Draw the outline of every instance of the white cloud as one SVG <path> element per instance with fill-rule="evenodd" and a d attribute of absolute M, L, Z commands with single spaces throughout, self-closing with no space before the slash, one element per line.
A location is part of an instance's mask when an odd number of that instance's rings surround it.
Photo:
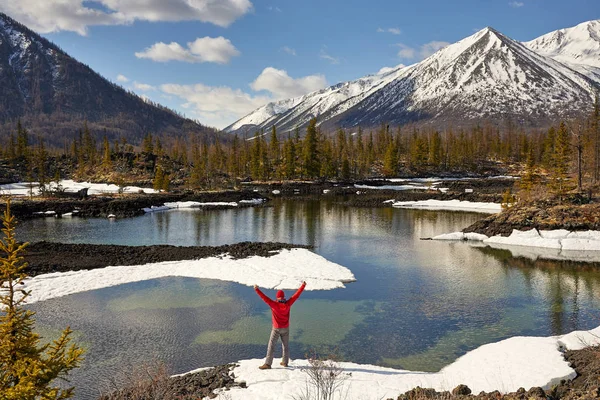
<path fill-rule="evenodd" d="M 425 59 L 439 50 L 449 45 L 450 43 L 443 41 L 432 41 L 421 46 L 420 53 L 421 58 Z"/>
<path fill-rule="evenodd" d="M 121 74 L 119 74 L 116 79 L 118 82 L 122 82 L 124 83 L 129 82 L 129 79 L 125 76 Z"/>
<path fill-rule="evenodd" d="M 141 91 L 153 91 L 157 88 L 151 85 L 134 81 L 133 84 L 134 88 Z"/>
<path fill-rule="evenodd" d="M 135 56 L 139 58 L 147 58 L 157 62 L 178 61 L 197 63 L 212 62 L 222 64 L 228 63 L 232 57 L 240 55 L 240 53 L 230 41 L 221 36 L 216 38 L 206 37 L 202 38 L 198 38 L 193 42 L 187 42 L 187 49 L 175 42 L 168 44 L 161 42 L 156 43 L 141 52 L 136 52 Z"/>
<path fill-rule="evenodd" d="M 229 87 L 212 87 L 201 84 L 189 85 L 165 84 L 160 87 L 163 92 L 180 98 L 187 102 L 183 104 L 184 108 L 190 109 L 192 114 L 203 123 L 209 125 L 223 128 L 248 113 L 272 100 L 269 96 L 254 96 L 237 89 L 233 89 Z"/>
<path fill-rule="evenodd" d="M 407 65 L 401 64 L 398 65 L 394 67 L 383 67 L 375 74 L 377 75 L 381 75 L 398 69 L 401 68 L 405 67 Z"/>
<path fill-rule="evenodd" d="M 401 43 L 395 45 L 401 48 L 398 52 L 398 57 L 406 59 L 412 59 L 418 56 L 420 59 L 424 59 L 435 53 L 437 51 L 449 45 L 450 43 L 442 41 L 434 41 L 421 45 L 418 50 L 409 46 L 405 45 Z"/>
<path fill-rule="evenodd" d="M 416 53 L 415 49 L 403 44 L 399 43 L 396 45 L 401 48 L 400 49 L 397 54 L 401 58 L 409 59 L 413 59 L 415 57 Z"/>
<path fill-rule="evenodd" d="M 284 46 L 281 50 L 287 53 L 288 54 L 295 56 L 297 55 L 295 49 L 291 48 L 287 46 Z"/>
<path fill-rule="evenodd" d="M 403 32 L 398 28 L 393 28 L 395 27 L 389 28 L 384 29 L 380 27 L 377 30 L 377 32 L 382 33 L 386 32 L 389 33 L 396 35 L 399 35 Z"/>
<path fill-rule="evenodd" d="M 512 1 L 508 3 L 510 7 L 517 8 L 523 7 L 525 4 L 522 2 L 516 1 Z"/>
<path fill-rule="evenodd" d="M 87 0 L 0 0 L 0 11 L 4 12 L 38 32 L 43 33 L 62 31 L 73 31 L 85 36 L 89 26 L 130 24 L 137 20 L 150 21 L 177 21 L 194 20 L 211 23 L 223 27 L 228 26 L 234 21 L 252 10 L 252 3 L 248 0 Z M 86 5 L 90 3 L 98 7 L 91 8 Z"/>
<path fill-rule="evenodd" d="M 269 6 L 266 8 L 270 11 L 282 12 L 282 11 L 279 7 L 275 6 Z"/>
<path fill-rule="evenodd" d="M 202 123 L 223 128 L 245 115 L 270 102 L 276 100 L 301 95 L 324 87 L 328 84 L 322 75 L 313 75 L 295 79 L 290 77 L 286 71 L 276 69 L 268 66 L 249 86 L 256 91 L 267 91 L 269 94 L 253 94 L 228 87 L 214 87 L 201 84 L 189 85 L 165 84 L 160 86 L 161 91 L 166 94 L 175 96 L 185 101 L 182 107 L 188 109 L 193 117 L 199 119 Z"/>
<path fill-rule="evenodd" d="M 321 49 L 320 54 L 319 52 L 319 57 L 328 61 L 332 64 L 339 64 L 340 61 L 339 58 L 334 57 L 329 54 L 328 53 L 325 49 Z"/>
<path fill-rule="evenodd" d="M 327 81 L 323 75 L 312 75 L 295 79 L 289 76 L 285 70 L 281 70 L 271 67 L 266 67 L 250 86 L 253 90 L 258 91 L 265 90 L 271 92 L 275 98 L 280 99 L 295 97 L 317 90 L 321 89 L 327 86 Z"/>

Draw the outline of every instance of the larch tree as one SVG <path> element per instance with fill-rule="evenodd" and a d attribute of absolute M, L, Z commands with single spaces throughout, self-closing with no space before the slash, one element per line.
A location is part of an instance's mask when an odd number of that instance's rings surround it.
<path fill-rule="evenodd" d="M 8 201 L 2 218 L 3 230 L 3 237 L 0 241 L 0 305 L 3 309 L 0 313 L 0 400 L 15 399 L 25 400 L 46 399 L 66 399 L 73 396 L 74 388 L 60 388 L 53 385 L 54 380 L 66 379 L 70 371 L 79 366 L 83 358 L 83 350 L 74 344 L 70 344 L 72 332 L 68 326 L 57 340 L 44 345 L 40 344 L 40 336 L 34 332 L 34 312 L 24 309 L 24 304 L 30 292 L 21 288 L 26 276 L 24 271 L 27 265 L 22 255 L 27 244 L 19 244 L 15 237 L 15 220 L 10 211 L 10 201 Z"/>
<path fill-rule="evenodd" d="M 307 128 L 307 132 L 303 142 L 303 152 L 302 154 L 305 176 L 309 178 L 318 178 L 321 169 L 318 148 L 318 136 L 316 124 L 317 122 L 316 118 L 311 119 Z"/>

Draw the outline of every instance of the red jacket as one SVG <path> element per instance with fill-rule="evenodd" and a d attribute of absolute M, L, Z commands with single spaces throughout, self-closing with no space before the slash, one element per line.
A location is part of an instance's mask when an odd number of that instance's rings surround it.
<path fill-rule="evenodd" d="M 303 291 L 306 285 L 304 282 L 301 287 L 287 300 L 282 302 L 278 301 L 274 301 L 267 296 L 258 288 L 254 289 L 261 298 L 262 298 L 264 302 L 268 304 L 272 311 L 272 323 L 274 328 L 289 328 L 289 319 L 290 311 L 291 307 L 294 303 L 299 297 Z"/>

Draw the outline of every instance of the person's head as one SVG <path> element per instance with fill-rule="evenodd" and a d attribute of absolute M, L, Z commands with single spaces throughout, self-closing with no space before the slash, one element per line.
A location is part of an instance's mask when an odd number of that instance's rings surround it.
<path fill-rule="evenodd" d="M 285 300 L 285 294 L 283 290 L 278 290 L 280 291 L 277 291 L 276 295 L 276 299 L 279 300 Z"/>

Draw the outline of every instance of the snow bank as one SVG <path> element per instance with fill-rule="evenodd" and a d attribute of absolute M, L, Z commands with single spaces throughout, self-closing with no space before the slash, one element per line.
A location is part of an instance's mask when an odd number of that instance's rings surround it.
<path fill-rule="evenodd" d="M 188 201 L 183 202 L 165 202 L 164 205 L 170 209 L 178 209 L 193 208 L 197 208 L 207 206 L 217 206 L 232 207 L 236 207 L 239 205 L 235 202 L 206 202 Z"/>
<path fill-rule="evenodd" d="M 149 208 L 143 208 L 143 211 L 147 213 L 159 211 L 164 211 L 174 209 L 186 209 L 206 207 L 237 207 L 240 205 L 258 205 L 263 204 L 265 200 L 260 198 L 255 198 L 257 199 L 241 200 L 238 202 L 199 202 L 195 201 L 175 202 L 167 202 L 162 206 L 153 206 Z"/>
<path fill-rule="evenodd" d="M 409 185 L 411 184 L 403 185 L 388 185 L 374 186 L 370 185 L 354 184 L 355 188 L 360 189 L 367 189 L 390 190 L 395 190 L 399 191 L 410 190 L 427 190 L 431 189 L 435 190 L 435 187 L 424 186 L 420 185 Z"/>
<path fill-rule="evenodd" d="M 394 202 L 391 206 L 398 208 L 408 208 L 432 210 L 470 211 L 472 212 L 489 213 L 497 213 L 502 211 L 501 204 L 481 202 L 474 202 L 454 200 L 431 200 L 415 201 L 408 201 Z"/>
<path fill-rule="evenodd" d="M 571 232 L 567 230 L 539 230 L 534 229 L 527 231 L 514 230 L 509 237 L 499 236 L 488 237 L 484 234 L 456 232 L 439 235 L 432 238 L 434 240 L 460 240 L 477 241 L 494 248 L 498 248 L 510 250 L 514 257 L 526 257 L 534 260 L 540 258 L 548 259 L 593 262 L 600 262 L 600 231 L 591 231 Z"/>
<path fill-rule="evenodd" d="M 119 193 L 119 186 L 114 184 L 82 182 L 78 182 L 71 180 L 60 180 L 60 186 L 67 192 L 75 192 L 88 187 L 88 195 L 115 193 Z M 0 185 L 0 194 L 7 194 L 17 196 L 28 196 L 31 190 L 34 196 L 40 194 L 38 182 L 21 182 L 10 184 Z M 125 186 L 122 191 L 124 193 L 138 193 L 143 191 L 145 193 L 156 193 L 158 192 L 151 188 L 143 188 L 135 186 Z M 49 185 L 49 190 L 55 190 L 56 186 L 55 182 L 51 182 Z"/>
<path fill-rule="evenodd" d="M 25 289 L 32 291 L 27 303 L 42 301 L 75 293 L 128 283 L 171 276 L 213 279 L 235 282 L 250 286 L 255 284 L 268 289 L 297 289 L 304 279 L 307 283 L 307 290 L 326 290 L 344 287 L 344 283 L 355 281 L 355 277 L 349 269 L 334 263 L 306 249 L 292 249 L 282 250 L 270 257 L 255 256 L 243 259 L 233 259 L 229 256 L 205 258 L 204 259 L 154 263 L 131 266 L 112 266 L 99 269 L 58 273 L 43 274 L 26 280 Z"/>
<path fill-rule="evenodd" d="M 347 363 L 339 363 L 347 377 L 343 389 L 349 399 L 364 399 L 393 398 L 417 386 L 439 390 L 451 390 L 460 384 L 465 384 L 474 392 L 499 390 L 503 392 L 516 391 L 519 387 L 529 388 L 538 386 L 547 389 L 564 379 L 573 379 L 577 374 L 566 362 L 561 351 L 565 349 L 577 349 L 600 342 L 600 326 L 592 331 L 586 332 L 573 332 L 564 336 L 548 337 L 514 337 L 495 343 L 484 345 L 466 354 L 437 373 L 414 372 L 361 364 Z M 272 370 L 262 371 L 257 368 L 265 361 L 262 359 L 240 360 L 234 371 L 238 382 L 246 381 L 247 389 L 237 388 L 231 389 L 227 393 L 232 400 L 241 399 L 272 399 L 291 398 L 299 395 L 304 388 L 307 376 L 301 371 L 309 365 L 307 360 L 291 360 L 289 369 L 281 367 L 275 362 Z"/>

